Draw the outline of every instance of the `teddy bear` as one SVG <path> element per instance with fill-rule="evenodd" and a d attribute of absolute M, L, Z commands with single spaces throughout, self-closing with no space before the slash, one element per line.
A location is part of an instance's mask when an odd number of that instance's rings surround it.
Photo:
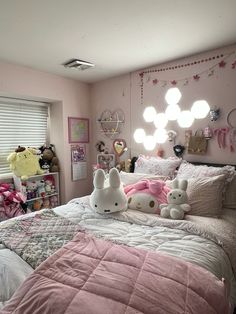
<path fill-rule="evenodd" d="M 43 174 L 44 172 L 40 167 L 38 157 L 37 157 L 35 149 L 18 146 L 18 148 L 12 153 L 8 155 L 7 160 L 10 164 L 10 168 L 16 176 L 21 177 L 22 180 L 27 180 L 29 176 L 32 176 L 36 174 Z"/>
<path fill-rule="evenodd" d="M 190 211 L 191 207 L 188 203 L 188 198 L 186 190 L 187 190 L 188 181 L 187 180 L 183 180 L 179 181 L 180 180 L 176 179 L 173 182 L 173 186 L 169 193 L 167 195 L 167 204 L 162 204 L 160 205 L 161 211 L 160 213 L 161 217 L 166 218 L 170 218 L 174 219 L 181 220 L 183 219 L 186 212 Z"/>
<path fill-rule="evenodd" d="M 155 213 L 160 214 L 160 209 L 159 204 L 167 201 L 167 194 L 171 189 L 166 185 L 164 181 L 158 180 L 153 180 L 143 179 L 134 184 L 128 185 L 124 188 L 126 194 L 128 199 L 128 208 L 149 213 Z"/>
<path fill-rule="evenodd" d="M 38 149 L 41 151 L 41 157 L 39 161 L 40 165 L 40 167 L 48 172 L 59 172 L 59 161 L 53 149 L 53 145 L 52 144 L 48 147 L 44 145 Z"/>

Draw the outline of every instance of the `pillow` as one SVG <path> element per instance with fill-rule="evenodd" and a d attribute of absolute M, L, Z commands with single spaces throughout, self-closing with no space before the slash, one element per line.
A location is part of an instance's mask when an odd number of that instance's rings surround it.
<path fill-rule="evenodd" d="M 227 185 L 225 193 L 225 198 L 223 202 L 223 207 L 232 209 L 236 209 L 236 175 L 235 175 L 232 181 Z"/>
<path fill-rule="evenodd" d="M 156 180 L 161 180 L 165 181 L 169 178 L 165 176 L 152 175 L 152 174 L 134 173 L 129 173 L 121 171 L 120 173 L 120 177 L 121 181 L 125 187 L 127 185 L 133 184 L 143 179 Z"/>
<path fill-rule="evenodd" d="M 139 156 L 138 160 L 135 162 L 135 166 L 134 173 L 142 173 L 165 176 L 172 178 L 174 177 L 176 169 L 180 164 L 182 160 L 178 158 L 174 157 L 169 157 L 171 158 L 166 159 L 151 157 L 148 159 L 142 156 Z"/>
<path fill-rule="evenodd" d="M 186 161 L 182 161 L 182 162 L 177 172 L 177 176 L 175 176 L 179 179 L 185 179 L 201 177 L 211 177 L 221 175 L 225 175 L 226 181 L 227 182 L 231 182 L 233 179 L 236 172 L 235 173 L 235 169 L 233 166 L 227 165 L 222 167 L 218 167 L 203 165 L 194 165 Z"/>
<path fill-rule="evenodd" d="M 189 202 L 191 209 L 188 213 L 190 215 L 204 216 L 217 217 L 221 214 L 222 206 L 222 192 L 224 188 L 225 182 L 225 175 L 218 175 L 220 176 L 206 177 L 192 178 L 188 179 L 188 184 L 187 191 Z M 172 181 L 168 181 L 167 184 L 168 186 L 172 187 Z"/>

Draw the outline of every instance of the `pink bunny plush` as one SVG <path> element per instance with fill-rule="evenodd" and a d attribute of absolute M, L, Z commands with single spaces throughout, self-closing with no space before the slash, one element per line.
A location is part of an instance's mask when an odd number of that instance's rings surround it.
<path fill-rule="evenodd" d="M 151 180 L 145 179 L 133 184 L 129 185 L 124 188 L 126 194 L 128 199 L 128 208 L 137 210 L 142 211 L 148 213 L 155 213 L 160 214 L 160 209 L 159 205 L 162 203 L 167 201 L 167 194 L 170 190 L 170 188 L 166 186 L 165 182 L 158 180 Z"/>

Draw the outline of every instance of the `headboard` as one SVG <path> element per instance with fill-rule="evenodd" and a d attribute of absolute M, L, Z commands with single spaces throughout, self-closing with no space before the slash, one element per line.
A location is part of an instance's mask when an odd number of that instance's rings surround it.
<path fill-rule="evenodd" d="M 231 165 L 231 166 L 235 167 L 236 170 L 236 165 L 228 163 L 223 164 L 213 163 L 203 162 L 199 162 L 187 161 L 190 163 L 196 165 L 204 165 L 216 167 L 222 167 L 227 165 Z"/>
<path fill-rule="evenodd" d="M 204 165 L 216 167 L 222 167 L 226 165 L 230 165 L 236 168 L 236 167 L 235 163 L 234 165 L 229 163 L 221 164 L 215 163 L 203 162 L 199 162 L 187 161 L 190 163 L 196 165 Z M 135 163 L 138 158 L 137 156 L 136 156 L 131 159 L 130 172 L 134 172 L 135 164 Z"/>

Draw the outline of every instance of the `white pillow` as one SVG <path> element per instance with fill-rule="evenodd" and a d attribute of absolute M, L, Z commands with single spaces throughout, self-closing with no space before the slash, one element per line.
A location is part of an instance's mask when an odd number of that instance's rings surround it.
<path fill-rule="evenodd" d="M 181 179 L 185 179 L 201 177 L 211 177 L 224 174 L 227 182 L 231 182 L 232 181 L 234 177 L 236 172 L 234 167 L 229 165 L 224 166 L 222 167 L 218 167 L 203 165 L 195 165 L 190 163 L 186 161 L 182 161 L 182 162 L 177 172 L 176 178 Z"/>
<path fill-rule="evenodd" d="M 137 173 L 143 173 L 156 175 L 167 176 L 171 178 L 173 178 L 175 175 L 176 168 L 181 164 L 182 159 L 177 158 L 175 157 L 171 157 L 167 159 L 157 158 L 153 157 L 147 158 L 140 156 L 139 157 L 135 163 L 135 167 L 134 172 Z"/>
<path fill-rule="evenodd" d="M 152 174 L 134 173 L 129 173 L 121 171 L 120 173 L 120 177 L 121 181 L 124 186 L 136 183 L 137 182 L 140 180 L 144 179 L 155 180 L 162 180 L 164 181 L 168 179 L 168 177 L 164 176 L 152 175 Z"/>

